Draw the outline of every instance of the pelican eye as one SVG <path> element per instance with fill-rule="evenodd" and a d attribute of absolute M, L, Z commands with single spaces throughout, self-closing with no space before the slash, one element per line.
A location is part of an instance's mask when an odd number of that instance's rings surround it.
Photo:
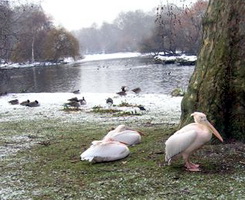
<path fill-rule="evenodd" d="M 203 116 L 202 119 L 203 121 L 207 121 L 206 117 Z"/>

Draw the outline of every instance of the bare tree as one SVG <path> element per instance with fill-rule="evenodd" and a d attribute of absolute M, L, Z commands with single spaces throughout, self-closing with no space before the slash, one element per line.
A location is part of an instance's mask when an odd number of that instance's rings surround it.
<path fill-rule="evenodd" d="M 0 1 L 0 59 L 5 60 L 7 60 L 10 49 L 10 45 L 11 39 L 13 35 L 11 28 L 11 23 L 12 11 L 8 2 L 9 1 Z"/>
<path fill-rule="evenodd" d="M 142 43 L 144 51 L 146 51 L 148 46 L 150 51 L 156 49 L 160 52 L 163 52 L 167 54 L 174 54 L 178 50 L 188 53 L 193 54 L 197 54 L 199 48 L 202 30 L 201 21 L 204 15 L 207 5 L 207 1 L 200 0 L 194 4 L 190 7 L 177 7 L 176 5 L 172 4 L 161 5 L 157 7 L 157 10 L 155 23 L 155 27 L 152 32 L 152 36 L 146 40 Z"/>
<path fill-rule="evenodd" d="M 15 13 L 20 16 L 18 19 L 18 24 L 19 28 L 18 35 L 18 40 L 15 47 L 15 51 L 12 55 L 12 59 L 16 61 L 23 60 L 28 60 L 32 62 L 34 62 L 36 57 L 35 54 L 36 46 L 41 46 L 44 41 L 39 43 L 40 44 L 36 44 L 36 42 L 38 35 L 40 38 L 40 32 L 46 31 L 47 32 L 52 26 L 52 24 L 50 20 L 39 5 L 27 4 L 28 5 L 23 5 L 20 7 L 15 8 L 16 12 Z M 22 48 L 22 52 L 18 52 L 21 50 Z M 18 55 L 21 53 L 23 55 Z"/>
<path fill-rule="evenodd" d="M 190 7 L 184 7 L 183 11 L 176 16 L 175 25 L 176 43 L 178 44 L 178 48 L 184 52 L 187 52 L 191 54 L 197 54 L 200 48 L 201 39 L 202 31 L 202 20 L 206 11 L 208 3 L 207 1 L 199 0 L 189 8 Z"/>

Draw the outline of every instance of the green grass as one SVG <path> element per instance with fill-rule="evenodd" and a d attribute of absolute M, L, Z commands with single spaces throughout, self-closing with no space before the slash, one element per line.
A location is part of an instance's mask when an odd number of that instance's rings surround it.
<path fill-rule="evenodd" d="M 117 109 L 108 108 L 104 108 L 100 106 L 96 106 L 94 107 L 93 107 L 91 112 L 96 113 L 102 114 L 109 113 L 117 113 L 121 111 Z"/>
<path fill-rule="evenodd" d="M 108 117 L 108 114 L 111 114 L 111 117 L 115 117 L 130 116 L 140 116 L 143 114 L 136 111 L 123 111 L 119 109 L 115 108 L 104 108 L 100 106 L 96 106 L 94 107 L 93 107 L 91 111 L 92 113 L 101 114 L 107 114 Z M 120 105 L 119 107 L 121 107 Z"/>
<path fill-rule="evenodd" d="M 112 125 L 85 123 L 64 122 L 56 120 L 42 120 L 38 121 L 2 122 L 0 127 L 1 135 L 1 147 L 9 147 L 17 142 L 10 139 L 17 135 L 29 138 L 29 143 L 35 143 L 31 147 L 23 149 L 12 155 L 11 154 L 1 159 L 1 173 L 0 184 L 1 188 L 0 199 L 29 199 L 40 200 L 63 199 L 232 199 L 244 199 L 245 193 L 244 189 L 245 175 L 245 145 L 241 143 L 224 144 L 214 145 L 207 145 L 193 156 L 193 160 L 201 164 L 202 172 L 188 172 L 183 168 L 181 159 L 175 160 L 171 166 L 167 166 L 164 161 L 164 142 L 169 135 L 174 131 L 176 127 L 168 125 L 155 125 L 141 124 L 136 127 L 132 124 L 126 124 L 146 134 L 142 139 L 142 143 L 133 147 L 129 147 L 131 153 L 127 158 L 113 162 L 94 164 L 84 161 L 80 161 L 80 154 L 90 145 L 91 141 L 100 139 L 111 129 Z M 19 141 L 20 145 L 26 142 Z"/>
<path fill-rule="evenodd" d="M 125 101 L 123 101 L 117 106 L 120 107 L 137 107 L 137 105 L 135 104 L 131 104 Z"/>

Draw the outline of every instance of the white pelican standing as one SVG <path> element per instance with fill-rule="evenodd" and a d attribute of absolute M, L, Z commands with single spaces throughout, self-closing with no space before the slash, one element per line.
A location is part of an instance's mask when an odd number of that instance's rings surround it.
<path fill-rule="evenodd" d="M 124 144 L 120 142 L 111 140 L 102 140 L 100 141 L 93 141 L 91 146 L 85 151 L 81 154 L 81 160 L 87 160 L 90 162 L 100 162 L 113 161 L 118 160 L 124 158 L 129 155 L 130 152 L 127 146 L 127 145 Z"/>
<path fill-rule="evenodd" d="M 181 154 L 183 158 L 185 163 L 185 167 L 186 167 L 188 171 L 200 171 L 199 165 L 190 162 L 189 158 L 192 153 L 201 147 L 212 138 L 212 133 L 222 142 L 224 141 L 223 140 L 221 136 L 218 132 L 210 123 L 207 119 L 205 114 L 200 112 L 195 112 L 190 115 L 194 117 L 194 119 L 195 123 L 192 123 L 185 126 L 176 132 L 171 136 L 168 139 L 165 143 L 166 146 L 165 151 L 165 162 L 166 160 L 170 166 L 171 160 L 172 158 L 177 155 Z"/>
<path fill-rule="evenodd" d="M 142 133 L 136 131 L 126 127 L 125 125 L 119 125 L 118 127 L 113 130 L 109 132 L 108 133 L 103 139 L 104 140 L 112 139 L 123 143 L 129 145 L 133 145 L 137 144 L 141 142 L 141 135 Z"/>

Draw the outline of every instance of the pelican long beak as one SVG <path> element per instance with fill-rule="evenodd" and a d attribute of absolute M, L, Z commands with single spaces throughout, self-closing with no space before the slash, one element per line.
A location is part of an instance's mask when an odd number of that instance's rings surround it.
<path fill-rule="evenodd" d="M 130 144 L 123 142 L 120 141 L 118 142 L 127 146 Z"/>
<path fill-rule="evenodd" d="M 112 138 L 107 138 L 109 139 L 105 139 L 104 141 L 109 142 L 117 142 L 125 145 L 128 146 L 126 145 L 130 145 L 124 142 L 118 141 Z"/>
<path fill-rule="evenodd" d="M 207 121 L 207 124 L 213 134 L 222 142 L 223 142 L 223 139 L 219 133 L 210 122 Z"/>

